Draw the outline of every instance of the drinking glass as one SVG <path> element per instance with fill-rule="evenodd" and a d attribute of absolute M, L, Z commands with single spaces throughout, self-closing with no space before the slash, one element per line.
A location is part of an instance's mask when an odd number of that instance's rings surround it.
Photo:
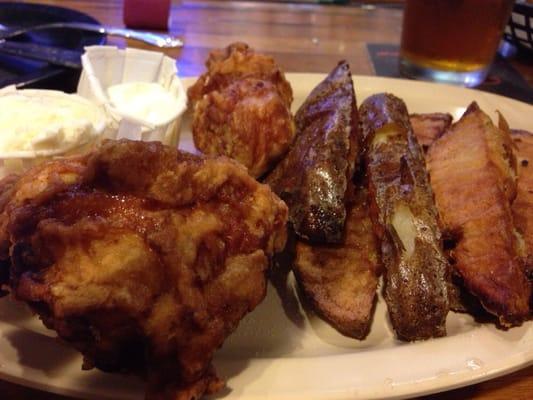
<path fill-rule="evenodd" d="M 486 77 L 499 45 L 506 24 L 512 10 L 514 0 L 407 0 L 405 6 L 400 55 L 400 73 L 411 78 L 436 81 L 467 86 L 475 86 L 483 82 Z"/>

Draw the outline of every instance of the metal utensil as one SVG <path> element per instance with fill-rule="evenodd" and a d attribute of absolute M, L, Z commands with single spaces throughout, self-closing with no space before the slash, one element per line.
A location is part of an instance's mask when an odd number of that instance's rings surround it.
<path fill-rule="evenodd" d="M 38 30 L 66 28 L 67 29 L 74 29 L 99 33 L 114 36 L 119 36 L 140 41 L 162 48 L 174 48 L 183 46 L 183 42 L 179 39 L 169 35 L 142 31 L 138 31 L 125 28 L 111 27 L 87 23 L 75 22 L 59 22 L 18 28 L 9 28 L 4 31 L 0 31 L 0 39 L 5 39 L 14 37 L 26 33 Z"/>
<path fill-rule="evenodd" d="M 40 45 L 40 44 L 17 42 L 12 42 L 0 39 L 0 53 L 3 53 L 16 56 L 40 61 L 44 61 L 51 64 L 74 69 L 81 69 L 81 57 L 82 53 L 78 51 L 61 48 Z"/>

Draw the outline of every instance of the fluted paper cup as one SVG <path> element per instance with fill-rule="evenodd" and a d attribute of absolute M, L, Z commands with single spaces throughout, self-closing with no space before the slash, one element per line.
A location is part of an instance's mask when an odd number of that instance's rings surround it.
<path fill-rule="evenodd" d="M 186 109 L 187 103 L 185 90 L 178 76 L 175 60 L 159 52 L 128 48 L 120 49 L 114 46 L 92 46 L 86 47 L 82 60 L 83 68 L 78 87 L 78 94 L 97 103 L 102 104 L 115 121 L 117 128 L 110 138 L 115 139 L 125 138 L 134 140 L 151 141 L 159 141 L 165 144 L 176 146 L 178 142 L 182 116 Z M 114 85 L 133 82 L 141 82 L 158 83 L 176 100 L 176 111 L 166 120 L 155 124 L 138 116 L 129 114 L 118 109 L 111 101 L 108 95 L 108 89 Z"/>

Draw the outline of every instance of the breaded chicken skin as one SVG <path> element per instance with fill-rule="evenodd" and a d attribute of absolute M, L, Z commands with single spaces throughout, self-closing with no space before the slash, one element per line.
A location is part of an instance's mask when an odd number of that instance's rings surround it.
<path fill-rule="evenodd" d="M 524 242 L 526 273 L 530 280 L 533 281 L 533 171 L 533 133 L 521 130 L 517 130 L 512 132 L 511 136 L 515 146 L 515 152 L 518 163 L 517 195 L 512 205 L 513 220 L 516 228 L 523 237 Z"/>
<path fill-rule="evenodd" d="M 235 159 L 244 165 L 254 177 L 260 177 L 270 170 L 289 149 L 295 134 L 295 130 L 290 107 L 293 99 L 292 90 L 284 75 L 271 57 L 256 53 L 245 43 L 233 43 L 223 50 L 216 50 L 211 53 L 206 63 L 207 70 L 188 91 L 189 102 L 193 107 L 194 113 L 192 127 L 194 141 L 196 148 L 205 154 L 213 156 L 222 155 Z"/>
<path fill-rule="evenodd" d="M 288 150 L 296 133 L 291 113 L 271 82 L 248 78 L 236 81 L 220 91 L 216 90 L 207 94 L 196 104 L 192 126 L 193 136 L 195 145 L 202 153 L 213 156 L 224 155 L 238 161 L 248 168 L 249 173 L 255 177 L 259 177 L 272 168 Z"/>
<path fill-rule="evenodd" d="M 207 70 L 198 80 L 193 86 L 188 89 L 188 97 L 190 102 L 194 104 L 198 101 L 206 94 L 212 91 L 220 91 L 237 80 L 248 78 L 253 78 L 267 81 L 273 84 L 285 104 L 290 108 L 293 98 L 292 89 L 281 70 L 277 65 L 272 57 L 257 53 L 246 44 L 241 42 L 236 42 L 228 46 L 224 49 L 212 51 L 205 63 Z"/>
<path fill-rule="evenodd" d="M 129 372 L 144 375 L 148 379 L 147 399 L 192 399 L 220 389 L 223 384 L 216 376 L 211 365 L 213 353 L 236 327 L 241 318 L 263 300 L 266 289 L 265 273 L 272 255 L 285 245 L 287 208 L 268 188 L 252 179 L 240 165 L 225 158 L 208 159 L 192 155 L 155 143 L 124 141 L 108 141 L 87 157 L 50 162 L 34 168 L 17 180 L 5 183 L 0 218 L 0 259 L 10 267 L 9 288 L 17 299 L 28 303 L 50 329 L 84 354 L 84 368 L 96 367 L 105 371 Z"/>

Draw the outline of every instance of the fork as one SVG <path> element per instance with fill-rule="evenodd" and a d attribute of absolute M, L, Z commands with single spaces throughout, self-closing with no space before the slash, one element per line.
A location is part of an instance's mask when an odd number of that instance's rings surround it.
<path fill-rule="evenodd" d="M 56 23 L 50 23 L 26 27 L 8 29 L 4 31 L 0 30 L 0 39 L 8 39 L 29 32 L 39 30 L 64 28 L 69 29 L 74 29 L 99 33 L 114 36 L 118 36 L 136 40 L 155 46 L 162 48 L 174 48 L 183 46 L 183 42 L 179 39 L 170 35 L 153 33 L 152 32 L 140 31 L 124 28 L 103 26 L 94 24 L 77 22 L 58 22 Z M 1 26 L 0 28 L 6 28 L 5 26 Z"/>

